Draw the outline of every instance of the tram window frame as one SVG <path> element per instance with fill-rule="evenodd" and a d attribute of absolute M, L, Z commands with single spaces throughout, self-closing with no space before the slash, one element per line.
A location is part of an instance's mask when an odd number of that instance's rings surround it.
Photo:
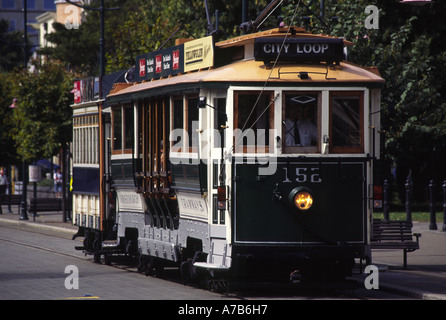
<path fill-rule="evenodd" d="M 320 151 L 321 124 L 322 108 L 322 91 L 291 91 L 284 91 L 282 94 L 282 149 L 284 154 L 299 153 L 319 153 Z M 317 134 L 316 135 L 315 144 L 310 146 L 294 145 L 287 145 L 287 138 L 289 138 L 287 135 L 287 118 L 291 109 L 288 109 L 287 100 L 289 95 L 294 95 L 316 97 L 315 105 L 312 101 L 300 103 L 302 106 L 298 109 L 299 117 L 301 108 L 311 106 L 305 104 L 312 103 L 314 115 L 313 113 L 312 117 L 313 118 L 312 122 L 316 127 Z M 299 102 L 292 101 L 298 105 Z M 288 127 L 288 132 L 290 129 Z M 294 124 L 292 127 L 294 128 Z"/>
<path fill-rule="evenodd" d="M 330 142 L 329 153 L 363 153 L 364 151 L 364 91 L 331 91 L 329 97 L 329 126 Z M 334 113 L 336 108 L 335 103 L 336 99 L 354 100 L 358 100 L 357 106 L 354 107 L 358 109 L 356 123 L 357 121 L 356 133 L 353 139 L 357 140 L 355 144 L 337 144 L 339 140 L 339 136 L 335 131 L 337 127 L 345 129 L 351 128 L 353 126 L 349 126 L 344 122 L 341 124 L 337 125 Z M 353 114 L 349 111 L 348 115 L 350 119 Z M 347 134 L 347 137 L 352 137 L 352 134 Z"/>
<path fill-rule="evenodd" d="M 73 120 L 73 162 L 76 164 L 99 164 L 98 147 L 99 149 L 99 118 L 97 114 L 88 114 L 74 117 Z"/>
<path fill-rule="evenodd" d="M 128 154 L 132 153 L 134 142 L 134 109 L 132 105 L 122 105 L 117 107 L 112 107 L 112 134 L 113 138 L 112 149 L 112 154 Z"/>
<path fill-rule="evenodd" d="M 195 131 L 199 129 L 199 111 L 198 106 L 199 96 L 194 94 L 195 95 L 186 95 L 185 98 L 186 103 L 185 104 L 185 108 L 186 120 L 185 118 L 187 137 L 187 146 L 186 151 L 193 153 L 197 153 L 199 145 L 198 146 L 199 141 L 199 137 L 197 132 Z M 197 125 L 196 129 L 193 124 L 194 121 L 196 121 Z M 191 118 L 194 117 L 194 119 Z"/>
<path fill-rule="evenodd" d="M 225 136 L 224 131 L 221 126 L 225 126 L 227 121 L 226 116 L 226 104 L 227 98 L 225 97 L 221 97 L 223 98 L 214 98 L 214 130 L 220 134 L 214 134 L 214 147 L 216 148 L 220 148 L 225 145 Z"/>
<path fill-rule="evenodd" d="M 236 152 L 247 153 L 269 153 L 273 148 L 273 141 L 270 141 L 270 130 L 274 128 L 274 91 L 268 90 L 264 91 L 256 90 L 251 90 L 249 91 L 234 91 L 234 129 L 242 130 L 243 138 L 240 144 L 238 135 L 234 134 L 234 144 Z M 261 108 L 255 112 L 260 111 L 261 117 L 266 116 L 265 122 L 266 128 L 259 128 L 256 123 L 256 128 L 253 128 L 254 133 L 255 145 L 249 144 L 252 137 L 246 133 L 246 129 L 252 129 L 248 127 L 249 123 L 255 122 L 258 117 L 254 116 L 251 112 L 253 105 L 250 104 L 246 106 L 248 113 L 249 121 L 244 129 L 243 127 L 245 124 L 246 120 L 241 119 L 241 97 L 245 97 L 250 95 L 254 97 L 253 102 L 254 105 L 260 93 L 263 96 L 267 99 L 263 105 L 260 105 L 260 99 L 255 109 Z M 258 142 L 258 136 L 257 129 L 265 129 L 265 139 L 264 137 L 265 144 L 261 146 Z M 262 113 L 265 109 L 265 104 L 269 103 L 269 111 Z"/>
<path fill-rule="evenodd" d="M 184 124 L 184 98 L 181 94 L 181 96 L 171 96 L 171 113 L 170 111 L 171 118 L 171 124 L 172 132 L 179 130 L 183 130 L 185 129 Z M 171 150 L 175 150 L 177 152 L 182 152 L 184 149 L 184 131 L 183 131 L 181 136 L 169 137 Z M 176 140 L 170 140 L 170 138 L 176 138 Z"/>

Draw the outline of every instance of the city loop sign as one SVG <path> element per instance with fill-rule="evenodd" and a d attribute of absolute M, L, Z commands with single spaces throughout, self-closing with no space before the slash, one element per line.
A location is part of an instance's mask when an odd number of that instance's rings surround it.
<path fill-rule="evenodd" d="M 325 38 L 304 39 L 296 38 L 288 39 L 284 42 L 284 38 L 261 38 L 255 39 L 254 48 L 255 61 L 264 61 L 265 64 L 269 64 L 271 61 L 275 61 L 279 56 L 278 61 L 297 62 L 317 62 L 338 63 L 343 60 L 344 56 L 343 51 L 344 44 L 342 39 L 338 38 L 329 39 Z"/>

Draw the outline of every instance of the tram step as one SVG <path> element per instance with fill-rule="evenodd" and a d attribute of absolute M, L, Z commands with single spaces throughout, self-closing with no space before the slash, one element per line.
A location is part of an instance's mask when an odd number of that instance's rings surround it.
<path fill-rule="evenodd" d="M 102 242 L 102 249 L 105 250 L 114 250 L 118 249 L 118 246 L 119 244 L 117 240 L 106 240 Z"/>

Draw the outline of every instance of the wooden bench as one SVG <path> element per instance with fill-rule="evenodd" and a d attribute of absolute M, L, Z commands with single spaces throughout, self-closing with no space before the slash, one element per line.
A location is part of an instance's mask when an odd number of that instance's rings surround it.
<path fill-rule="evenodd" d="M 32 213 L 37 214 L 37 212 L 48 212 L 61 211 L 63 210 L 62 205 L 62 199 L 60 198 L 31 198 L 30 200 L 30 204 L 28 208 L 28 212 Z"/>
<path fill-rule="evenodd" d="M 9 195 L 3 194 L 5 195 L 0 195 L 0 214 L 3 214 L 2 207 L 2 205 L 18 205 L 19 210 L 20 212 L 20 206 L 22 198 L 22 196 L 20 195 L 13 195 L 7 194 Z"/>
<path fill-rule="evenodd" d="M 412 252 L 420 248 L 419 243 L 420 233 L 412 233 L 412 226 L 410 222 L 404 221 L 385 221 L 378 219 L 373 219 L 373 225 L 371 243 L 371 249 L 403 249 L 403 266 L 405 270 L 407 267 L 407 252 Z"/>

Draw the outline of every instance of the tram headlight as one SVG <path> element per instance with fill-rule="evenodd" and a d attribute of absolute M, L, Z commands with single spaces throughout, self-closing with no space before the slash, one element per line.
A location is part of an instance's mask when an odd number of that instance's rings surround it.
<path fill-rule="evenodd" d="M 290 201 L 297 209 L 301 211 L 305 211 L 309 210 L 312 206 L 314 201 L 311 191 L 304 187 L 298 187 L 293 189 L 290 193 L 289 198 Z"/>

